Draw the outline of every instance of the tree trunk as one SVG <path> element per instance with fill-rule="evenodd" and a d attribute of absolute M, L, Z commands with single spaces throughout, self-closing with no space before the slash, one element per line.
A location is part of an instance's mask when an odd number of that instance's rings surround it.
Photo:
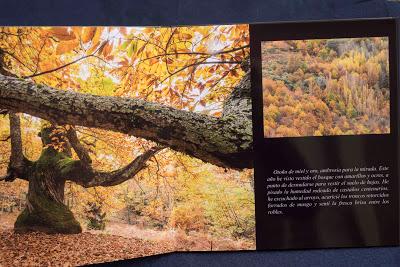
<path fill-rule="evenodd" d="M 74 217 L 68 206 L 64 205 L 64 191 L 66 179 L 72 181 L 85 187 L 104 186 L 111 186 L 119 184 L 129 179 L 146 167 L 146 162 L 164 147 L 156 146 L 148 150 L 134 159 L 131 163 L 120 169 L 109 172 L 98 172 L 92 169 L 91 165 L 86 165 L 91 161 L 86 150 L 79 143 L 75 132 L 69 141 L 66 134 L 55 127 L 48 127 L 41 130 L 40 135 L 43 145 L 42 153 L 40 157 L 37 161 L 22 165 L 20 172 L 24 174 L 25 180 L 29 181 L 29 187 L 25 209 L 18 217 L 14 227 L 16 232 L 22 232 L 37 231 L 51 233 L 63 233 L 67 234 L 80 233 L 82 230 L 80 225 Z M 73 148 L 77 151 L 77 155 L 85 160 L 72 160 L 70 143 L 72 139 Z M 71 132 L 67 135 L 71 136 Z"/>
<path fill-rule="evenodd" d="M 60 233 L 69 234 L 80 233 L 82 229 L 79 223 L 74 217 L 72 213 L 64 203 L 64 194 L 65 180 L 60 171 L 60 161 L 67 158 L 64 153 L 57 151 L 50 147 L 43 150 L 41 157 L 32 165 L 29 180 L 29 188 L 26 203 L 26 207 L 18 217 L 15 223 L 15 232 L 24 232 L 37 231 L 49 233 Z"/>

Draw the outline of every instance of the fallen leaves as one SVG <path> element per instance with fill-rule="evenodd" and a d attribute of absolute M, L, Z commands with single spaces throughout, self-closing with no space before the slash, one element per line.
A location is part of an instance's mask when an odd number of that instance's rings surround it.
<path fill-rule="evenodd" d="M 0 266 L 72 266 L 106 262 L 118 260 L 129 259 L 169 252 L 173 251 L 173 247 L 166 243 L 158 243 L 131 238 L 126 238 L 113 235 L 94 234 L 86 232 L 81 234 L 71 235 L 56 234 L 52 235 L 40 233 L 17 234 L 12 231 L 0 231 Z"/>

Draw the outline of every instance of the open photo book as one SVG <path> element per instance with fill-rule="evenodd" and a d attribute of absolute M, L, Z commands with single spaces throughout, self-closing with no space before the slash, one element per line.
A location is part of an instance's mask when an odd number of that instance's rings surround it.
<path fill-rule="evenodd" d="M 0 265 L 59 265 L 72 266 L 131 259 L 165 253 L 188 251 L 222 251 L 391 246 L 399 246 L 399 178 L 398 159 L 399 143 L 398 102 L 399 70 L 398 23 L 395 18 L 381 19 L 193 26 L 133 27 L 121 26 L 0 26 Z"/>

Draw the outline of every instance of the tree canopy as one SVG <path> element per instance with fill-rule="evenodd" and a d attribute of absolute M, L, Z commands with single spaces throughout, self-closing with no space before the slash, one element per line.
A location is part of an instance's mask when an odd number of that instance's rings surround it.
<path fill-rule="evenodd" d="M 243 62 L 248 56 L 248 34 L 247 25 L 167 28 L 115 28 L 93 27 L 33 28 L 5 28 L 1 30 L 4 46 L 2 52 L 6 68 L 24 81 L 13 79 L 7 76 L 1 77 L 0 105 L 11 110 L 27 113 L 60 124 L 72 124 L 118 131 L 151 140 L 217 165 L 236 168 L 250 167 L 252 163 L 248 159 L 252 141 L 251 134 L 249 80 L 236 87 L 244 73 Z M 239 94 L 240 99 L 227 98 L 235 86 L 237 91 L 246 91 L 247 95 Z M 229 103 L 236 108 L 232 111 L 229 107 Z"/>

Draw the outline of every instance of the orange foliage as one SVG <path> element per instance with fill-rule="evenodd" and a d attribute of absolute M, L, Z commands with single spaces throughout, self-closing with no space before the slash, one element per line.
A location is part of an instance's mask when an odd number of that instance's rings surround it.
<path fill-rule="evenodd" d="M 264 129 L 264 136 L 269 137 L 310 136 L 356 134 L 370 134 L 389 133 L 389 114 L 388 55 L 388 38 L 356 38 L 354 39 L 287 41 L 287 46 L 274 42 L 264 42 L 262 46 L 263 68 Z"/>

